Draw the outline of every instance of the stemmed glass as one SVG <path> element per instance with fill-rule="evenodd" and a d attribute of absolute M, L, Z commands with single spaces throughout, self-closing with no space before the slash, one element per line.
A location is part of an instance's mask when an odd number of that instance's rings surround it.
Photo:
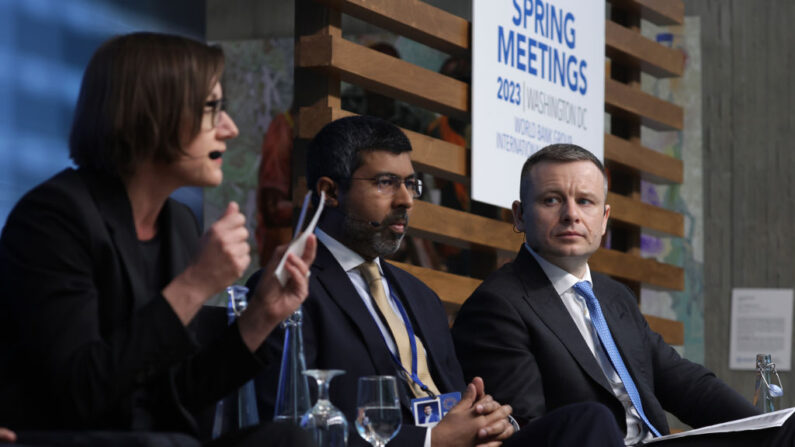
<path fill-rule="evenodd" d="M 304 374 L 314 378 L 318 387 L 318 399 L 314 407 L 303 415 L 300 426 L 311 433 L 317 447 L 345 447 L 348 439 L 348 423 L 343 413 L 331 404 L 329 397 L 329 388 L 331 380 L 336 376 L 346 373 L 341 370 L 326 370 L 313 369 L 304 371 Z"/>
<path fill-rule="evenodd" d="M 357 408 L 357 416 L 355 425 L 360 436 L 375 447 L 384 447 L 399 431 L 402 421 L 401 411 L 397 391 L 396 380 L 394 376 L 369 376 L 359 378 L 358 383 Z"/>

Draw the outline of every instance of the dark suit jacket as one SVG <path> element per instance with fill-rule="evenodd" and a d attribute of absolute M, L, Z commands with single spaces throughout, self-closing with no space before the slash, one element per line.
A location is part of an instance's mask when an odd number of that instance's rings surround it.
<path fill-rule="evenodd" d="M 355 432 L 354 423 L 356 413 L 357 383 L 358 377 L 372 375 L 399 375 L 377 325 L 345 272 L 327 248 L 321 243 L 314 263 L 311 268 L 310 293 L 303 305 L 303 337 L 307 368 L 336 369 L 346 370 L 345 374 L 334 379 L 330 388 L 330 401 L 344 412 L 352 429 L 349 441 L 350 445 L 367 445 Z M 413 275 L 382 261 L 385 275 L 395 294 L 399 297 L 411 319 L 415 332 L 422 339 L 428 354 L 429 367 L 435 383 L 442 392 L 463 391 L 466 385 L 450 337 L 445 311 L 437 295 Z M 399 380 L 398 386 L 403 412 L 403 426 L 391 445 L 422 446 L 426 429 L 414 427 L 410 409 L 411 396 L 407 386 Z M 272 415 L 277 389 L 279 370 L 275 362 L 258 379 L 259 395 L 262 399 L 261 412 L 266 418 Z M 283 330 L 273 332 L 267 343 L 275 356 L 280 356 L 283 344 Z M 251 278 L 248 285 L 253 289 L 259 276 Z"/>
<path fill-rule="evenodd" d="M 465 303 L 458 315 L 452 332 L 458 354 L 467 378 L 478 374 L 484 378 L 496 400 L 513 405 L 515 418 L 522 424 L 569 403 L 591 401 L 603 403 L 611 409 L 622 429 L 626 429 L 625 412 L 559 296 L 541 268 L 529 252 L 523 246 L 515 260 L 489 276 Z M 628 288 L 604 275 L 592 272 L 593 288 L 623 359 L 638 388 L 645 413 L 653 425 L 663 434 L 670 432 L 663 411 L 667 410 L 689 425 L 698 427 L 757 414 L 753 406 L 704 367 L 681 358 L 658 334 L 650 330 Z"/>
<path fill-rule="evenodd" d="M 186 330 L 163 296 L 150 296 L 144 281 L 144 263 L 125 189 L 119 181 L 81 170 L 67 169 L 26 194 L 11 213 L 0 237 L 0 424 L 20 429 L 120 429 L 141 428 L 195 433 L 197 427 L 191 412 L 205 408 L 255 374 L 261 362 L 246 349 L 235 326 L 214 335 L 214 342 L 200 349 L 192 331 Z M 194 217 L 185 206 L 168 199 L 160 216 L 164 278 L 169 280 L 184 270 L 196 250 L 200 230 Z M 142 413 L 151 415 L 151 423 L 137 417 Z"/>

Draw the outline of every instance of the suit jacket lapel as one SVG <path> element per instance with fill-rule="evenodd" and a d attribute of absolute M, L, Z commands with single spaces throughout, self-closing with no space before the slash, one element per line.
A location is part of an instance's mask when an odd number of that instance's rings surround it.
<path fill-rule="evenodd" d="M 652 375 L 650 374 L 652 367 L 645 359 L 647 354 L 644 349 L 644 344 L 638 337 L 641 333 L 636 327 L 636 323 L 627 306 L 627 300 L 619 295 L 627 292 L 620 288 L 611 286 L 597 276 L 594 276 L 594 292 L 599 300 L 609 328 L 624 362 L 639 392 L 644 412 L 651 422 L 658 430 L 667 431 L 668 427 L 661 404 L 654 392 Z"/>
<path fill-rule="evenodd" d="M 426 351 L 430 370 L 438 372 L 432 376 L 440 392 L 455 390 L 455 387 L 444 373 L 444 368 L 436 361 L 444 357 L 439 351 L 441 344 L 432 342 L 440 337 L 449 337 L 448 333 L 442 334 L 434 333 L 433 328 L 439 323 L 432 321 L 433 314 L 426 312 L 419 312 L 415 310 L 426 308 L 426 304 L 419 301 L 428 298 L 406 289 L 407 284 L 402 283 L 397 280 L 394 273 L 395 267 L 386 262 L 382 262 L 387 279 L 390 285 L 405 306 L 416 335 L 422 340 Z"/>
<path fill-rule="evenodd" d="M 625 351 L 634 344 L 632 339 L 637 336 L 623 329 L 626 323 L 623 321 L 627 311 L 620 305 L 620 300 L 614 297 L 614 291 L 604 287 L 600 287 L 598 283 L 594 287 L 594 293 L 599 301 L 604 315 L 614 341 L 620 352 L 625 364 L 632 374 L 632 368 L 630 364 L 631 353 Z M 636 377 L 634 373 L 631 376 Z"/>
<path fill-rule="evenodd" d="M 599 301 L 609 329 L 616 345 L 621 355 L 623 361 L 635 383 L 641 393 L 645 390 L 645 371 L 637 370 L 642 367 L 635 361 L 637 354 L 632 352 L 632 349 L 637 346 L 637 332 L 624 330 L 624 328 L 633 327 L 634 323 L 625 321 L 627 310 L 621 303 L 622 302 L 619 298 L 615 297 L 616 290 L 612 288 L 600 287 L 601 281 L 595 280 L 594 293 Z M 649 400 L 643 398 L 644 403 Z"/>
<path fill-rule="evenodd" d="M 579 330 L 544 272 L 539 265 L 525 247 L 521 247 L 515 262 L 516 272 L 524 287 L 524 297 L 527 302 L 562 343 L 585 372 L 595 381 L 607 391 L 612 394 L 612 390 L 603 371 L 598 364 L 594 356 L 583 339 Z"/>
<path fill-rule="evenodd" d="M 327 297 L 336 303 L 349 318 L 351 325 L 360 333 L 360 337 L 367 349 L 373 366 L 378 374 L 387 375 L 396 375 L 396 369 L 388 348 L 379 329 L 361 298 L 345 272 L 327 248 L 321 242 L 318 246 L 316 258 L 312 266 L 312 274 L 315 275 L 325 290 Z"/>
<path fill-rule="evenodd" d="M 123 273 L 126 277 L 133 301 L 131 310 L 139 308 L 147 302 L 145 287 L 142 281 L 144 277 L 139 267 L 143 264 L 143 256 L 141 252 L 134 224 L 131 206 L 124 186 L 119 180 L 90 173 L 81 170 L 83 179 L 89 184 L 89 190 L 96 201 L 97 207 L 104 221 L 121 260 Z"/>

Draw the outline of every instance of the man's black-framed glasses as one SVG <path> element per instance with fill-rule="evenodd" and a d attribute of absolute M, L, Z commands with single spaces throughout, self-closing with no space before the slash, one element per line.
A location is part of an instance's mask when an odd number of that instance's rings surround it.
<path fill-rule="evenodd" d="M 211 113 L 211 118 L 212 128 L 217 127 L 220 122 L 221 116 L 221 112 L 225 112 L 227 105 L 226 98 L 221 98 L 205 102 L 205 107 L 210 108 L 206 111 Z"/>
<path fill-rule="evenodd" d="M 381 174 L 374 177 L 366 178 L 351 178 L 351 180 L 364 180 L 373 182 L 376 186 L 379 192 L 383 194 L 393 195 L 399 191 L 401 183 L 403 184 L 414 199 L 421 197 L 423 190 L 423 184 L 420 179 L 413 175 L 404 179 L 394 174 Z"/>

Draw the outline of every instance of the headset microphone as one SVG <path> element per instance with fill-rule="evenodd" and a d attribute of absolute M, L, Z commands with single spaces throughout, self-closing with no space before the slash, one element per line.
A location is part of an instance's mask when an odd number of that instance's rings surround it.
<path fill-rule="evenodd" d="M 367 223 L 374 228 L 378 228 L 382 226 L 383 222 L 367 220 L 352 216 L 350 214 L 346 215 L 341 211 L 335 207 L 333 208 L 327 208 L 341 214 L 346 218 L 360 222 Z"/>
<path fill-rule="evenodd" d="M 378 228 L 382 226 L 383 222 L 383 221 L 379 222 L 377 221 L 372 221 L 348 215 L 347 218 L 353 220 L 361 222 L 367 223 L 373 227 L 374 228 Z"/>

